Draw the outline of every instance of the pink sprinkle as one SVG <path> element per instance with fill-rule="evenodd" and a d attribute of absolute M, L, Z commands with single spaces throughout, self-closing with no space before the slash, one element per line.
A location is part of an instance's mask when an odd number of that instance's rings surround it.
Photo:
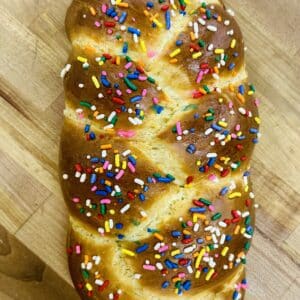
<path fill-rule="evenodd" d="M 106 13 L 107 9 L 107 8 L 106 4 L 103 4 L 101 8 L 102 12 L 102 13 Z"/>
<path fill-rule="evenodd" d="M 123 176 L 125 172 L 123 171 L 125 170 L 120 170 L 118 174 L 116 175 L 115 179 L 118 180 Z"/>
<path fill-rule="evenodd" d="M 109 199 L 103 199 L 99 202 L 102 204 L 110 204 L 111 202 L 111 200 Z"/>
<path fill-rule="evenodd" d="M 142 95 L 144 98 L 147 94 L 147 89 L 143 89 L 142 94 Z"/>
<path fill-rule="evenodd" d="M 182 130 L 180 121 L 179 120 L 176 124 L 177 133 L 178 135 L 182 135 Z"/>
<path fill-rule="evenodd" d="M 158 54 L 156 52 L 151 50 L 152 51 L 148 51 L 148 55 L 147 53 L 148 57 L 152 58 L 156 56 Z"/>
<path fill-rule="evenodd" d="M 159 248 L 158 252 L 161 253 L 166 251 L 170 248 L 168 247 L 170 246 L 166 245 L 164 246 L 160 248 Z"/>
<path fill-rule="evenodd" d="M 75 250 L 76 254 L 80 254 L 81 252 L 81 246 L 80 245 L 76 245 L 75 248 Z"/>
<path fill-rule="evenodd" d="M 132 62 L 128 62 L 125 66 L 126 71 L 127 70 L 131 68 L 132 64 Z"/>
<path fill-rule="evenodd" d="M 109 165 L 109 161 L 105 161 L 104 166 L 103 164 L 103 169 L 106 170 Z"/>
<path fill-rule="evenodd" d="M 208 74 L 209 73 L 209 69 L 205 69 L 204 71 L 204 75 Z"/>
<path fill-rule="evenodd" d="M 101 25 L 102 24 L 98 21 L 94 21 L 96 22 L 94 23 L 97 28 L 99 28 Z"/>
<path fill-rule="evenodd" d="M 241 284 L 242 288 L 244 289 L 248 289 L 249 287 L 249 285 L 247 284 Z"/>
<path fill-rule="evenodd" d="M 133 93 L 132 92 L 132 90 L 128 89 L 126 89 L 126 92 L 129 94 Z"/>
<path fill-rule="evenodd" d="M 118 21 L 119 19 L 119 17 L 117 16 L 113 18 L 115 19 L 113 20 Z"/>
<path fill-rule="evenodd" d="M 259 106 L 260 105 L 260 101 L 257 97 L 254 102 L 256 106 Z"/>
<path fill-rule="evenodd" d="M 234 139 L 238 138 L 237 137 L 237 135 L 233 133 L 232 132 L 231 137 Z"/>
<path fill-rule="evenodd" d="M 209 180 L 211 181 L 215 181 L 217 178 L 218 177 L 214 174 L 210 174 L 208 177 Z"/>
<path fill-rule="evenodd" d="M 127 131 L 123 130 L 119 130 L 118 129 L 117 134 L 121 137 L 129 138 L 132 137 L 136 134 L 135 131 L 131 130 Z"/>
<path fill-rule="evenodd" d="M 136 170 L 134 166 L 131 162 L 128 162 L 128 167 L 132 173 L 135 173 Z"/>
<path fill-rule="evenodd" d="M 188 226 L 191 227 L 193 226 L 193 222 L 189 220 L 187 223 Z"/>
<path fill-rule="evenodd" d="M 146 81 L 147 79 L 147 77 L 142 75 L 141 75 L 138 77 L 139 81 Z"/>
<path fill-rule="evenodd" d="M 153 265 L 143 265 L 143 269 L 151 271 L 155 271 L 156 267 Z"/>
<path fill-rule="evenodd" d="M 240 131 L 241 127 L 240 123 L 239 125 L 238 123 L 235 127 L 236 132 L 237 131 Z"/>
<path fill-rule="evenodd" d="M 121 72 L 119 73 L 118 74 L 119 78 L 124 78 L 124 74 Z"/>
<path fill-rule="evenodd" d="M 186 274 L 184 272 L 180 272 L 179 274 L 178 272 L 178 277 L 181 278 L 185 278 Z"/>
<path fill-rule="evenodd" d="M 211 212 L 215 211 L 215 207 L 213 205 L 209 205 L 209 207 L 208 207 Z"/>
<path fill-rule="evenodd" d="M 110 36 L 113 32 L 113 30 L 112 29 L 108 29 L 107 32 Z"/>
<path fill-rule="evenodd" d="M 117 95 L 119 96 L 123 95 L 122 94 L 121 90 L 117 89 L 119 90 L 116 90 Z"/>
<path fill-rule="evenodd" d="M 103 71 L 101 72 L 103 76 L 107 76 L 107 72 L 105 71 Z"/>
<path fill-rule="evenodd" d="M 199 71 L 196 81 L 197 85 L 198 84 L 200 83 L 203 77 L 203 73 L 204 74 L 202 70 L 200 70 L 200 73 Z"/>
<path fill-rule="evenodd" d="M 228 105 L 230 107 L 228 108 L 233 108 L 233 102 L 231 100 Z"/>
<path fill-rule="evenodd" d="M 97 190 L 97 186 L 93 186 L 91 189 L 92 192 L 95 192 Z"/>
<path fill-rule="evenodd" d="M 72 201 L 75 203 L 79 203 L 80 201 L 80 199 L 76 197 L 71 199 L 73 200 Z"/>
<path fill-rule="evenodd" d="M 83 119 L 84 117 L 84 113 L 82 112 L 77 112 L 77 115 L 79 119 Z"/>
<path fill-rule="evenodd" d="M 158 104 L 159 103 L 159 99 L 157 97 L 153 97 L 153 99 L 152 99 L 154 104 Z"/>

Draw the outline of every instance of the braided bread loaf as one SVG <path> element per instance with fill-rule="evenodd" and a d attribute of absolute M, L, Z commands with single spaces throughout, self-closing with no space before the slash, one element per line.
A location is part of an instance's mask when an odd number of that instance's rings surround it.
<path fill-rule="evenodd" d="M 64 79 L 66 108 L 61 141 L 60 165 L 64 197 L 70 213 L 70 226 L 68 242 L 69 265 L 72 279 L 82 299 L 173 299 L 180 295 L 185 299 L 243 299 L 247 285 L 244 275 L 245 256 L 251 244 L 254 222 L 254 198 L 249 177 L 249 160 L 259 136 L 259 120 L 254 86 L 248 84 L 245 70 L 243 37 L 231 11 L 226 9 L 220 0 L 197 1 L 193 0 L 74 0 L 67 13 L 66 24 L 67 33 L 73 47 L 68 63 L 61 74 Z"/>

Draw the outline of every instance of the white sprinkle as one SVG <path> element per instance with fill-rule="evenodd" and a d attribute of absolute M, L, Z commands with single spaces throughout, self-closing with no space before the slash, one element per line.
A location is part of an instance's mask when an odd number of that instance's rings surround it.
<path fill-rule="evenodd" d="M 113 124 L 109 124 L 103 127 L 104 130 L 112 129 L 114 126 Z"/>
<path fill-rule="evenodd" d="M 198 18 L 198 22 L 202 25 L 204 25 L 202 26 L 206 25 L 206 21 L 204 19 L 200 18 Z"/>
<path fill-rule="evenodd" d="M 197 246 L 196 245 L 192 245 L 192 246 L 185 247 L 183 250 L 184 253 L 190 253 L 194 251 L 194 248 L 195 250 Z"/>
<path fill-rule="evenodd" d="M 129 150 L 125 150 L 122 154 L 123 158 L 124 157 L 128 156 L 131 152 L 131 150 L 127 149 Z"/>
<path fill-rule="evenodd" d="M 209 44 L 208 46 L 208 50 L 211 51 L 214 49 L 214 45 L 213 44 Z"/>
<path fill-rule="evenodd" d="M 105 118 L 105 115 L 103 114 L 98 114 L 96 117 L 97 120 L 100 120 Z"/>
<path fill-rule="evenodd" d="M 227 226 L 227 224 L 225 222 L 221 221 L 217 224 L 221 227 L 224 228 L 228 227 Z"/>
<path fill-rule="evenodd" d="M 188 273 L 191 274 L 193 273 L 193 269 L 191 265 L 190 264 L 187 268 Z"/>
<path fill-rule="evenodd" d="M 218 156 L 217 153 L 207 153 L 206 157 L 207 155 L 207 158 L 216 158 Z"/>
<path fill-rule="evenodd" d="M 146 218 L 147 217 L 147 213 L 145 211 L 141 211 L 140 213 L 143 218 Z"/>
<path fill-rule="evenodd" d="M 121 208 L 120 213 L 123 214 L 129 210 L 130 208 L 130 204 L 129 203 L 127 204 Z"/>
<path fill-rule="evenodd" d="M 208 128 L 205 132 L 206 137 L 207 136 L 210 135 L 213 131 L 213 129 L 212 128 Z"/>
<path fill-rule="evenodd" d="M 80 179 L 80 183 L 84 183 L 86 179 L 86 173 L 82 173 L 84 174 L 81 174 Z"/>
<path fill-rule="evenodd" d="M 78 86 L 80 89 L 84 88 L 84 84 L 83 83 L 79 83 Z"/>
<path fill-rule="evenodd" d="M 196 232 L 199 230 L 200 226 L 200 224 L 199 223 L 195 223 L 194 228 L 193 226 L 193 231 Z"/>
<path fill-rule="evenodd" d="M 230 24 L 230 19 L 229 21 L 228 19 L 224 21 L 224 25 L 227 26 L 231 25 Z"/>
<path fill-rule="evenodd" d="M 60 74 L 60 77 L 63 78 L 64 78 L 66 74 L 70 71 L 71 67 L 72 67 L 71 64 L 67 64 L 62 70 Z"/>
<path fill-rule="evenodd" d="M 103 285 L 104 281 L 100 280 L 101 279 L 96 279 L 95 282 L 96 285 L 101 286 Z"/>
<path fill-rule="evenodd" d="M 121 193 L 121 190 L 119 186 L 117 185 L 114 186 L 115 191 L 119 193 L 120 191 Z"/>
<path fill-rule="evenodd" d="M 208 25 L 207 28 L 209 31 L 216 32 L 217 31 L 217 27 L 212 25 Z"/>
<path fill-rule="evenodd" d="M 242 213 L 242 218 L 245 218 L 249 216 L 250 214 L 250 212 L 248 211 Z"/>
<path fill-rule="evenodd" d="M 92 105 L 90 109 L 93 111 L 96 111 L 96 106 L 94 105 Z"/>
<path fill-rule="evenodd" d="M 159 262 L 155 264 L 157 265 L 156 266 L 158 270 L 162 270 L 163 269 L 163 265 Z"/>
<path fill-rule="evenodd" d="M 138 178 L 135 178 L 134 181 L 136 184 L 140 184 L 138 185 L 144 186 L 144 181 Z"/>
<path fill-rule="evenodd" d="M 134 274 L 134 279 L 138 280 L 143 276 L 141 274 Z"/>
<path fill-rule="evenodd" d="M 108 118 L 108 122 L 111 122 L 114 117 L 116 116 L 116 112 L 115 111 L 111 112 L 111 113 Z"/>
<path fill-rule="evenodd" d="M 98 97 L 100 99 L 104 98 L 104 96 L 101 92 L 100 94 L 99 92 Z"/>
<path fill-rule="evenodd" d="M 226 235 L 224 234 L 223 233 L 220 239 L 220 245 L 223 245 L 225 241 Z"/>
<path fill-rule="evenodd" d="M 69 177 L 68 174 L 63 174 L 62 177 L 64 180 L 68 180 Z"/>

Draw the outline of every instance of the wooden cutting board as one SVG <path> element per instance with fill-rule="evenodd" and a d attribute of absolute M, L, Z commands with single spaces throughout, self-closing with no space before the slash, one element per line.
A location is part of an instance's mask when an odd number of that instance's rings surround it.
<path fill-rule="evenodd" d="M 59 135 L 62 122 L 62 113 L 64 105 L 62 84 L 59 73 L 65 62 L 70 48 L 64 32 L 64 16 L 70 0 L 51 1 L 47 0 L 0 0 L 0 134 L 1 138 L 0 153 L 0 299 L 78 299 L 69 278 L 65 250 L 67 216 L 59 185 L 57 168 Z M 257 88 L 262 103 L 260 112 L 263 122 L 261 143 L 257 146 L 253 160 L 253 178 L 257 200 L 261 207 L 257 211 L 257 226 L 253 246 L 248 258 L 248 278 L 251 286 L 246 299 L 300 299 L 299 283 L 300 279 L 299 262 L 300 237 L 299 214 L 299 200 L 300 186 L 299 181 L 300 157 L 299 153 L 300 79 L 300 0 L 231 0 L 226 3 L 234 8 L 248 46 L 247 61 L 250 78 Z"/>

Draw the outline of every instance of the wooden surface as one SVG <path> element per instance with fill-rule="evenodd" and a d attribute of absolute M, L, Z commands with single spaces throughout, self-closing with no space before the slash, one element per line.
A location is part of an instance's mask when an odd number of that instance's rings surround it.
<path fill-rule="evenodd" d="M 1 139 L 0 152 L 0 299 L 78 299 L 72 287 L 68 271 L 65 250 L 67 216 L 59 185 L 57 168 L 59 135 L 62 122 L 63 100 L 63 91 L 59 73 L 66 60 L 69 48 L 63 28 L 65 12 L 71 0 L 0 0 L 0 135 Z M 227 4 L 234 8 L 248 47 L 247 61 L 250 78 L 257 88 L 262 102 L 260 113 L 263 121 L 262 128 L 263 136 L 252 160 L 256 198 L 261 207 L 257 211 L 257 226 L 253 246 L 248 257 L 248 279 L 251 285 L 246 299 L 300 299 L 300 273 L 299 269 L 300 255 L 299 195 L 300 143 L 300 98 L 300 0 L 227 0 Z"/>

